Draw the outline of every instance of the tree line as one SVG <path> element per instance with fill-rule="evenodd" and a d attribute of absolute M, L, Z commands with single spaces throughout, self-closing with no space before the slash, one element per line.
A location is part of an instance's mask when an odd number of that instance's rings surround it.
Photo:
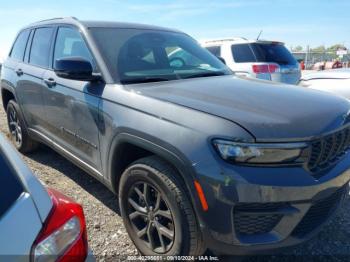
<path fill-rule="evenodd" d="M 347 48 L 342 44 L 334 44 L 334 45 L 327 47 L 325 45 L 321 45 L 317 47 L 311 48 L 308 50 L 311 52 L 317 52 L 322 53 L 329 52 L 333 53 L 339 50 L 347 50 Z M 305 48 L 300 45 L 293 47 L 291 47 L 291 51 L 294 52 L 298 52 L 307 51 Z"/>

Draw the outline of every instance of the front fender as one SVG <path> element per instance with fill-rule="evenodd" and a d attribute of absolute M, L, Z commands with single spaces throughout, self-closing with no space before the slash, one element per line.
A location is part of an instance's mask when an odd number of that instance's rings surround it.
<path fill-rule="evenodd" d="M 196 174 L 191 162 L 179 151 L 171 145 L 157 138 L 141 132 L 127 128 L 119 128 L 119 133 L 116 134 L 113 139 L 109 151 L 109 155 L 107 167 L 108 167 L 106 180 L 110 182 L 110 188 L 117 194 L 118 190 L 117 185 L 117 180 L 119 179 L 112 169 L 113 163 L 112 163 L 119 146 L 120 146 L 124 143 L 128 143 L 146 150 L 163 159 L 173 166 L 178 172 L 179 176 L 186 188 L 185 189 L 187 192 L 199 222 L 202 226 L 201 209 L 199 199 L 195 193 L 194 180 L 196 180 Z"/>

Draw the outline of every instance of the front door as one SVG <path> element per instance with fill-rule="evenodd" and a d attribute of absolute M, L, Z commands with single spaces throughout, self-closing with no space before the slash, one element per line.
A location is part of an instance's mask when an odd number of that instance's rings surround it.
<path fill-rule="evenodd" d="M 43 77 L 46 82 L 48 87 L 44 94 L 47 129 L 50 133 L 50 137 L 58 144 L 85 164 L 91 170 L 96 171 L 100 170 L 101 164 L 99 149 L 99 120 L 98 107 L 101 99 L 99 94 L 104 89 L 102 84 L 65 79 L 58 77 L 53 70 L 48 70 Z M 84 40 L 78 30 L 72 27 L 60 27 L 57 31 L 56 41 L 53 53 L 53 68 L 55 60 L 66 57 L 81 57 L 91 62 L 95 68 L 94 60 Z"/>

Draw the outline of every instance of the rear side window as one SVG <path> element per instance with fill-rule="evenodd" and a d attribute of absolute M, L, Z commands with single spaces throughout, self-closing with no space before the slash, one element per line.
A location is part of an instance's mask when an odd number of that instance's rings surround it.
<path fill-rule="evenodd" d="M 90 62 L 94 65 L 93 59 L 91 53 L 86 45 L 84 40 L 78 31 L 74 29 L 66 27 L 59 28 L 56 40 L 54 55 L 54 61 L 61 58 L 70 57 L 81 57 Z"/>
<path fill-rule="evenodd" d="M 11 52 L 10 57 L 17 60 L 23 61 L 24 54 L 30 31 L 28 30 L 23 30 L 18 36 L 14 44 Z"/>
<path fill-rule="evenodd" d="M 250 45 L 254 51 L 255 54 L 258 62 L 272 62 L 276 63 L 280 65 L 295 65 L 297 62 L 293 56 L 284 45 L 280 44 L 266 44 L 254 43 Z"/>
<path fill-rule="evenodd" d="M 249 45 L 250 44 L 238 44 L 236 45 L 232 45 L 231 48 L 233 57 L 235 62 L 238 63 L 242 63 L 257 62 L 253 52 Z"/>
<path fill-rule="evenodd" d="M 50 55 L 51 39 L 53 31 L 53 28 L 39 28 L 35 30 L 34 37 L 33 37 L 31 49 L 29 63 L 35 65 L 46 68 L 49 66 Z"/>
<path fill-rule="evenodd" d="M 206 47 L 206 49 L 214 55 L 218 57 L 220 56 L 220 46 L 209 46 L 211 47 Z"/>
<path fill-rule="evenodd" d="M 13 172 L 9 165 L 2 154 L 1 150 L 0 153 L 0 218 L 4 215 L 6 211 L 10 209 L 11 205 L 12 206 L 22 193 L 24 191 L 22 186 L 17 177 Z"/>

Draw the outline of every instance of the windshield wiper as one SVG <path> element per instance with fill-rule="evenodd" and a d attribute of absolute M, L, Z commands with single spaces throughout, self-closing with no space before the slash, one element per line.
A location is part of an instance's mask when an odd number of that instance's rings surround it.
<path fill-rule="evenodd" d="M 124 84 L 130 84 L 143 83 L 156 82 L 165 81 L 169 81 L 169 79 L 168 78 L 156 77 L 140 77 L 138 78 L 134 78 L 121 80 L 121 83 Z"/>
<path fill-rule="evenodd" d="M 219 76 L 225 75 L 225 73 L 220 71 L 221 72 L 206 72 L 190 75 L 182 78 L 195 78 L 204 77 Z"/>

